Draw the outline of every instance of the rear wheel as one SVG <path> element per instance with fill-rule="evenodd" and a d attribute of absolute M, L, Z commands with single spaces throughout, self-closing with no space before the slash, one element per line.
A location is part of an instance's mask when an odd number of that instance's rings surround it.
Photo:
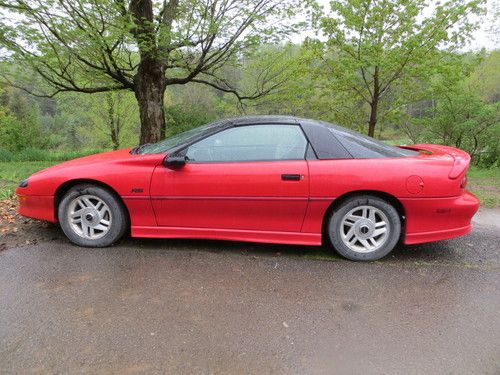
<path fill-rule="evenodd" d="M 128 226 L 128 216 L 122 204 L 116 196 L 106 189 L 98 186 L 87 184 L 78 185 L 70 189 L 63 198 L 58 207 L 58 215 L 60 224 L 63 231 L 70 241 L 79 246 L 92 247 L 103 247 L 111 245 L 122 237 Z"/>
<path fill-rule="evenodd" d="M 385 256 L 393 250 L 399 239 L 401 231 L 401 221 L 398 212 L 394 207 L 384 200 L 373 196 L 360 196 L 351 198 L 346 201 L 337 209 L 333 213 L 330 218 L 328 228 L 328 233 L 330 241 L 334 248 L 338 253 L 346 258 L 353 260 L 362 260 L 371 261 L 379 259 Z"/>

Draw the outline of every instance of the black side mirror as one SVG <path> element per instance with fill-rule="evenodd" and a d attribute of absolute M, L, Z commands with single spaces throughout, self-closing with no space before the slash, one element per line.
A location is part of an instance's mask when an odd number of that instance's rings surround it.
<path fill-rule="evenodd" d="M 165 167 L 169 168 L 170 169 L 179 169 L 185 166 L 185 165 L 187 161 L 187 157 L 185 156 L 177 156 L 173 155 L 171 156 L 167 156 L 164 162 Z"/>

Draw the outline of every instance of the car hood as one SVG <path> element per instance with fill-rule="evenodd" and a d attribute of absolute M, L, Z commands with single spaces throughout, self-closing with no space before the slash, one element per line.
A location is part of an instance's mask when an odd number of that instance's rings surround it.
<path fill-rule="evenodd" d="M 64 168 L 71 168 L 76 167 L 82 165 L 93 165 L 106 163 L 113 162 L 118 162 L 132 160 L 138 156 L 130 153 L 131 148 L 126 148 L 128 149 L 123 149 L 96 154 L 91 155 L 67 161 L 60 163 L 35 173 L 34 175 L 40 174 L 49 171 L 53 171 Z"/>

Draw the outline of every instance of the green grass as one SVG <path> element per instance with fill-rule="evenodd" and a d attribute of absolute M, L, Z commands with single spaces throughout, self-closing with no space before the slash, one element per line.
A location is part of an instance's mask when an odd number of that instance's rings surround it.
<path fill-rule="evenodd" d="M 14 193 L 16 187 L 18 186 L 19 182 L 28 177 L 33 173 L 58 163 L 57 161 L 30 161 L 28 162 L 0 162 L 0 199 L 5 199 L 11 197 Z"/>
<path fill-rule="evenodd" d="M 36 148 L 28 148 L 16 153 L 7 150 L 0 147 L 0 162 L 31 161 L 49 161 L 60 162 L 98 153 L 106 151 L 101 149 L 84 149 L 75 151 L 67 150 L 44 150 Z"/>
<path fill-rule="evenodd" d="M 97 149 L 84 149 L 76 151 L 66 150 L 42 150 L 33 148 L 29 148 L 17 153 L 13 153 L 0 147 L 0 199 L 5 199 L 12 196 L 20 181 L 28 177 L 32 174 L 38 171 L 61 162 L 97 153 L 103 152 L 103 150 Z"/>
<path fill-rule="evenodd" d="M 471 167 L 468 172 L 468 189 L 476 195 L 481 201 L 481 205 L 484 207 L 500 207 L 500 168 L 498 167 L 483 169 L 475 167 Z"/>

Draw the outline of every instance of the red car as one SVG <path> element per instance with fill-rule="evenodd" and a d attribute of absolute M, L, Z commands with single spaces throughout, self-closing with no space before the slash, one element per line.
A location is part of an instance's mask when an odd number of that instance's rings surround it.
<path fill-rule="evenodd" d="M 320 245 L 326 241 L 341 255 L 352 260 L 375 260 L 387 255 L 399 241 L 412 244 L 453 238 L 471 232 L 471 219 L 479 207 L 479 200 L 465 189 L 470 158 L 466 152 L 450 147 L 427 144 L 393 147 L 344 128 L 318 121 L 280 116 L 258 116 L 222 120 L 176 135 L 158 143 L 85 157 L 60 164 L 34 174 L 22 183 L 17 190 L 21 215 L 59 223 L 70 241 L 80 246 L 99 247 L 108 246 L 119 240 L 129 228 L 133 237 L 182 238 L 198 238 L 309 245 Z"/>

